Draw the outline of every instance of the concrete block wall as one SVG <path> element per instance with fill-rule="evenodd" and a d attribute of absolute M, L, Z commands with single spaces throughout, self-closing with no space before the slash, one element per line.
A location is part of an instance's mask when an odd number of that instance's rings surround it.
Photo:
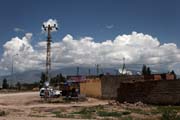
<path fill-rule="evenodd" d="M 118 96 L 117 100 L 121 102 L 125 102 L 124 101 L 132 103 L 136 102 L 141 101 L 145 103 L 154 104 L 171 105 L 180 104 L 180 80 L 160 80 L 158 81 L 149 81 L 130 83 L 121 83 L 119 88 L 118 91 Z"/>
<path fill-rule="evenodd" d="M 90 78 L 92 79 L 87 79 L 87 82 L 84 82 L 80 83 L 80 94 L 83 94 L 87 96 L 94 97 L 99 97 L 99 99 L 102 95 L 101 88 L 101 82 L 100 78 Z"/>
<path fill-rule="evenodd" d="M 108 75 L 104 75 L 106 76 L 100 76 L 102 77 L 96 76 L 90 76 L 85 79 L 88 81 L 81 83 L 80 84 L 80 93 L 83 94 L 88 95 L 86 96 L 97 97 L 107 99 L 116 99 L 117 97 L 117 89 L 118 89 L 121 82 L 126 82 L 143 81 L 144 79 L 144 77 L 142 76 L 128 76 L 124 75 L 120 76 Z"/>
<path fill-rule="evenodd" d="M 144 77 L 142 76 L 128 76 L 124 75 L 120 76 L 114 76 L 108 75 L 110 76 L 105 76 L 101 77 L 101 82 L 102 88 L 101 86 L 102 94 L 102 98 L 109 99 L 116 99 L 118 94 L 117 93 L 117 89 L 118 89 L 121 82 L 128 82 L 139 81 L 143 81 L 144 79 Z"/>

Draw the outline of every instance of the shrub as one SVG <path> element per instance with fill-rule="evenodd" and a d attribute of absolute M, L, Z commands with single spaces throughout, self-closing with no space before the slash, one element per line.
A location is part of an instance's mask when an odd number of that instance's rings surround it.
<path fill-rule="evenodd" d="M 102 117 L 121 117 L 122 115 L 122 113 L 116 112 L 110 112 L 102 111 L 98 111 L 98 115 Z"/>
<path fill-rule="evenodd" d="M 5 116 L 6 114 L 6 112 L 4 111 L 0 111 L 0 116 Z"/>
<path fill-rule="evenodd" d="M 162 119 L 160 120 L 179 120 L 180 118 L 178 115 L 177 117 L 177 112 L 174 110 L 167 109 L 163 111 L 162 115 Z"/>

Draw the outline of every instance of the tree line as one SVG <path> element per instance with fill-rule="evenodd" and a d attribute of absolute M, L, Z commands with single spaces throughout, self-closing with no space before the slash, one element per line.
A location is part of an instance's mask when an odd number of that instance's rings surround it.
<path fill-rule="evenodd" d="M 151 75 L 152 73 L 150 67 L 148 67 L 144 64 L 142 68 L 142 72 L 141 70 L 142 75 Z M 176 72 L 175 74 L 174 70 L 170 71 L 167 73 L 175 75 L 175 79 L 176 77 Z"/>
<path fill-rule="evenodd" d="M 60 73 L 61 74 L 56 75 L 56 76 L 51 78 L 50 81 L 50 85 L 54 87 L 56 87 L 60 85 L 60 83 L 64 83 L 66 80 L 64 76 Z M 46 82 L 47 78 L 46 74 L 43 72 L 41 74 L 41 78 L 39 88 L 42 88 L 43 87 L 45 82 Z"/>
<path fill-rule="evenodd" d="M 10 89 L 23 90 L 21 89 L 26 90 L 33 90 L 31 89 L 35 88 L 39 86 L 39 82 L 29 83 L 22 83 L 18 82 L 14 85 L 10 85 L 5 77 L 3 80 L 2 87 L 2 89 Z"/>

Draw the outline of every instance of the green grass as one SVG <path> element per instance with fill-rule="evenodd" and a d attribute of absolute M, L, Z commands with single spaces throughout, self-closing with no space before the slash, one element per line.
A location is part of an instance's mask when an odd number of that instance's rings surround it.
<path fill-rule="evenodd" d="M 122 115 L 122 113 L 113 111 L 112 112 L 102 111 L 98 111 L 97 114 L 102 117 L 121 117 Z"/>
<path fill-rule="evenodd" d="M 78 114 L 82 117 L 80 118 L 87 119 L 91 119 L 92 117 L 92 113 L 95 112 L 95 109 L 91 108 L 83 108 L 79 111 L 71 113 L 72 114 Z"/>
<path fill-rule="evenodd" d="M 85 107 L 80 110 L 76 112 L 71 113 L 73 114 L 91 114 L 96 112 L 100 110 L 103 110 L 105 108 L 103 106 L 99 105 L 98 106 L 90 107 Z"/>
<path fill-rule="evenodd" d="M 74 118 L 74 115 L 70 114 L 64 114 L 60 111 L 54 111 L 51 113 L 55 114 L 55 117 L 60 118 Z"/>
<path fill-rule="evenodd" d="M 157 110 L 161 112 L 162 112 L 168 109 L 168 110 L 173 111 L 175 111 L 180 112 L 180 106 L 157 106 Z"/>
<path fill-rule="evenodd" d="M 31 117 L 45 117 L 47 116 L 41 115 L 28 115 Z"/>
<path fill-rule="evenodd" d="M 161 120 L 180 120 L 180 116 L 177 115 L 177 112 L 180 112 L 180 106 L 158 106 L 157 109 L 161 114 L 162 112 L 162 116 Z"/>
<path fill-rule="evenodd" d="M 123 114 L 121 115 L 128 115 L 132 113 L 129 111 L 125 111 L 121 113 Z"/>
<path fill-rule="evenodd" d="M 161 120 L 180 120 L 180 116 L 177 115 L 178 112 L 180 112 L 180 106 L 156 106 L 156 109 L 153 109 L 151 112 L 152 115 L 161 114 L 162 115 Z"/>
<path fill-rule="evenodd" d="M 148 112 L 141 109 L 134 109 L 128 108 L 127 110 L 133 113 L 135 113 L 145 115 L 150 115 L 150 113 L 148 113 Z"/>
<path fill-rule="evenodd" d="M 121 117 L 123 115 L 128 115 L 132 112 L 128 111 L 120 112 L 114 111 L 110 111 L 112 112 L 105 111 L 104 107 L 101 105 L 97 105 L 99 106 L 89 107 L 85 107 L 81 109 L 78 111 L 76 111 L 70 114 L 78 114 L 82 117 L 81 118 L 90 119 L 93 117 L 91 116 L 99 115 L 97 116 L 104 117 Z"/>
<path fill-rule="evenodd" d="M 4 111 L 0 111 L 0 116 L 5 116 L 6 114 L 6 112 Z"/>
<path fill-rule="evenodd" d="M 96 112 L 96 110 L 92 108 L 83 108 L 79 111 L 71 113 L 74 114 L 90 114 L 94 112 Z"/>
<path fill-rule="evenodd" d="M 130 116 L 125 117 L 121 118 L 121 120 L 132 120 L 134 119 Z"/>
<path fill-rule="evenodd" d="M 89 107 L 85 107 L 79 110 L 80 111 L 73 112 L 70 114 L 78 114 L 82 117 L 80 118 L 87 119 L 92 119 L 93 117 L 93 113 L 95 116 L 95 113 L 99 111 L 104 109 L 105 108 L 101 105 L 97 105 L 99 106 Z"/>

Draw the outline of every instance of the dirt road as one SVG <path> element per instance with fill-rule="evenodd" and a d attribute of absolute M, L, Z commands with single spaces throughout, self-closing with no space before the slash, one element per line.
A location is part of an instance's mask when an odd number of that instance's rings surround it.
<path fill-rule="evenodd" d="M 0 94 L 0 109 L 1 111 L 5 111 L 6 115 L 0 117 L 0 120 L 58 120 L 56 119 L 60 120 L 61 118 L 57 118 L 53 116 L 55 115 L 51 113 L 53 112 L 51 111 L 65 109 L 71 110 L 71 108 L 78 107 L 86 106 L 90 106 L 103 105 L 108 104 L 108 102 L 91 98 L 87 99 L 89 100 L 84 102 L 80 102 L 64 103 L 58 103 L 54 104 L 46 103 L 42 102 L 41 98 L 39 97 L 39 93 L 37 92 L 24 92 L 22 93 L 16 93 L 4 94 Z M 65 118 L 64 118 L 61 119 L 66 120 Z M 70 119 L 72 120 L 72 118 Z"/>

